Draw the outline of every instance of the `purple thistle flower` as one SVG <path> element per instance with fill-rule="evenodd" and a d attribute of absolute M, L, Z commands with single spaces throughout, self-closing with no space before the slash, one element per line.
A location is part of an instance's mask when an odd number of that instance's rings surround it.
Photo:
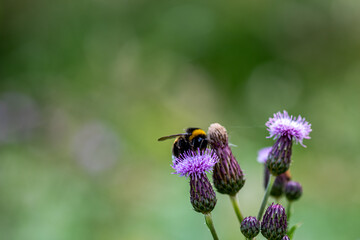
<path fill-rule="evenodd" d="M 218 158 L 215 153 L 211 150 L 207 150 L 203 151 L 198 150 L 197 152 L 191 151 L 186 152 L 183 154 L 181 154 L 179 158 L 174 158 L 172 167 L 176 170 L 175 174 L 179 174 L 181 176 L 185 176 L 190 178 L 190 200 L 193 207 L 195 211 L 200 212 L 204 214 L 211 212 L 214 208 L 217 202 L 216 195 L 206 175 L 206 172 L 210 172 L 215 164 L 218 162 Z"/>
<path fill-rule="evenodd" d="M 278 204 L 274 204 L 272 203 L 267 209 L 263 217 L 261 224 L 261 232 L 264 237 L 270 240 L 281 240 L 285 235 L 287 231 L 287 218 L 284 207 L 282 205 Z"/>
<path fill-rule="evenodd" d="M 208 149 L 204 151 L 197 150 L 196 152 L 190 150 L 182 154 L 181 153 L 179 158 L 174 158 L 172 167 L 174 168 L 175 174 L 179 174 L 180 176 L 184 176 L 188 177 L 190 176 L 195 177 L 204 173 L 212 171 L 214 165 L 218 162 L 218 158 L 215 152 Z"/>
<path fill-rule="evenodd" d="M 260 230 L 260 222 L 254 217 L 250 216 L 245 218 L 244 219 L 241 223 L 240 229 L 243 234 L 247 239 L 251 239 L 257 236 Z"/>
<path fill-rule="evenodd" d="M 272 174 L 276 176 L 281 174 L 288 170 L 290 166 L 291 160 L 292 149 L 293 141 L 300 144 L 305 147 L 303 144 L 303 139 L 309 139 L 309 133 L 312 131 L 311 126 L 305 119 L 300 116 L 298 118 L 291 116 L 290 117 L 284 109 L 283 113 L 279 112 L 274 114 L 274 118 L 270 118 L 268 122 L 265 124 L 268 128 L 270 135 L 268 138 L 272 137 L 277 140 L 270 151 L 266 165 Z"/>
<path fill-rule="evenodd" d="M 284 240 L 290 240 L 290 238 L 286 235 L 281 239 Z"/>
<path fill-rule="evenodd" d="M 214 185 L 218 192 L 232 196 L 235 196 L 240 189 L 244 186 L 245 180 L 244 175 L 229 146 L 228 139 L 228 135 L 226 129 L 221 125 L 217 123 L 214 123 L 209 126 L 208 132 L 209 140 L 211 147 L 216 153 L 219 158 L 219 162 L 214 166 L 213 179 Z"/>
<path fill-rule="evenodd" d="M 267 147 L 263 148 L 258 151 L 258 155 L 257 160 L 259 163 L 263 163 L 265 164 L 268 158 L 268 156 L 271 151 L 272 147 Z"/>
<path fill-rule="evenodd" d="M 283 113 L 279 112 L 275 114 L 273 118 L 269 118 L 269 121 L 265 124 L 268 128 L 270 135 L 268 138 L 272 138 L 277 139 L 281 137 L 286 137 L 290 140 L 294 140 L 296 143 L 300 143 L 302 146 L 307 147 L 303 143 L 303 139 L 310 139 L 309 135 L 312 130 L 310 124 L 303 118 L 299 115 L 298 117 L 289 116 L 285 109 Z"/>

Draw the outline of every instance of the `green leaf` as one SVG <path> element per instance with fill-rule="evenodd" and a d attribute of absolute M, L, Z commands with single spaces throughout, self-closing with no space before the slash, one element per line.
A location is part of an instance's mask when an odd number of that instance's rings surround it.
<path fill-rule="evenodd" d="M 299 228 L 302 224 L 303 223 L 297 223 L 297 224 L 293 226 L 288 230 L 287 235 L 290 239 L 293 239 L 293 236 L 295 232 L 295 230 Z"/>

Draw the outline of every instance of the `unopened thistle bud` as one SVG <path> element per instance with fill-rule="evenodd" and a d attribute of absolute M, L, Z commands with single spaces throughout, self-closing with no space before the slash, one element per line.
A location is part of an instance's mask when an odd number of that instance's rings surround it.
<path fill-rule="evenodd" d="M 218 192 L 230 195 L 235 196 L 238 191 L 242 188 L 245 182 L 244 175 L 229 146 L 228 141 L 228 135 L 226 129 L 218 123 L 215 123 L 210 125 L 208 132 L 209 141 L 212 149 L 214 150 L 219 158 L 219 162 L 215 165 L 213 173 L 213 179 L 214 185 Z"/>
<path fill-rule="evenodd" d="M 210 172 L 213 168 L 213 166 L 217 163 L 218 159 L 217 155 L 211 150 L 207 150 L 203 151 L 198 150 L 197 152 L 191 151 L 186 152 L 183 154 L 181 154 L 179 158 L 174 158 L 172 167 L 176 170 L 175 174 L 179 174 L 181 176 L 185 176 L 190 178 L 190 200 L 193 207 L 195 211 L 200 212 L 204 214 L 208 214 L 213 210 L 215 206 L 217 201 L 215 193 L 206 175 L 206 172 Z"/>
<path fill-rule="evenodd" d="M 285 211 L 285 209 L 279 204 L 271 204 L 267 209 L 263 217 L 261 224 L 261 232 L 264 237 L 269 240 L 282 240 L 282 239 L 285 235 L 287 231 L 287 217 Z"/>
<path fill-rule="evenodd" d="M 303 118 L 299 115 L 298 117 L 289 116 L 285 110 L 283 113 L 279 112 L 275 114 L 273 118 L 269 118 L 269 120 L 266 125 L 270 134 L 269 138 L 273 138 L 277 140 L 270 151 L 266 165 L 272 174 L 276 176 L 281 174 L 288 170 L 290 166 L 291 160 L 292 149 L 293 141 L 300 144 L 305 147 L 303 144 L 303 139 L 310 139 L 309 135 L 312 130 L 311 125 Z"/>
<path fill-rule="evenodd" d="M 293 201 L 297 200 L 301 197 L 302 193 L 302 187 L 300 183 L 293 181 L 291 181 L 287 183 L 285 189 L 285 193 L 286 197 L 289 201 Z"/>
<path fill-rule="evenodd" d="M 289 170 L 284 173 L 276 177 L 271 190 L 270 195 L 277 198 L 282 196 L 283 193 L 285 188 L 286 183 L 291 179 L 290 172 Z M 266 189 L 269 180 L 270 174 L 269 170 L 266 166 L 266 162 L 268 158 L 268 156 L 272 148 L 273 147 L 267 147 L 260 150 L 259 149 L 257 161 L 264 164 L 264 188 Z"/>
<path fill-rule="evenodd" d="M 276 177 L 271 190 L 270 195 L 277 198 L 282 196 L 282 195 L 284 192 L 285 187 L 286 183 L 290 180 L 289 179 L 286 173 L 286 172 L 282 174 L 281 174 Z"/>
<path fill-rule="evenodd" d="M 247 238 L 251 239 L 257 236 L 260 230 L 260 222 L 254 217 L 250 217 L 252 216 L 244 218 L 245 219 L 241 222 L 241 226 L 240 228 L 243 235 Z"/>

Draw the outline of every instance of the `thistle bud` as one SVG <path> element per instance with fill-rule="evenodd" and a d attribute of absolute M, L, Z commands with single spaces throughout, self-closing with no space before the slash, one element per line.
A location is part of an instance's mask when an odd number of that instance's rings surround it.
<path fill-rule="evenodd" d="M 207 150 L 203 151 L 198 150 L 197 152 L 191 151 L 186 152 L 173 160 L 173 164 L 172 166 L 176 171 L 175 173 L 181 176 L 185 176 L 190 178 L 190 201 L 195 211 L 200 212 L 204 214 L 208 214 L 213 210 L 215 206 L 217 201 L 215 193 L 205 173 L 212 170 L 213 166 L 217 163 L 218 159 L 217 155 L 211 150 Z"/>
<path fill-rule="evenodd" d="M 270 118 L 266 125 L 270 134 L 269 138 L 274 137 L 272 138 L 277 139 L 270 152 L 266 164 L 267 167 L 273 175 L 277 176 L 285 172 L 289 169 L 291 161 L 292 149 L 293 141 L 300 144 L 305 147 L 303 144 L 303 139 L 310 139 L 309 135 L 312 130 L 310 125 L 305 119 L 300 116 L 298 118 L 291 116 L 285 111 L 283 113 L 279 112 L 275 114 L 273 118 Z"/>
<path fill-rule="evenodd" d="M 285 189 L 285 193 L 286 197 L 289 201 L 293 201 L 297 200 L 301 197 L 302 193 L 302 187 L 300 183 L 293 181 L 291 181 L 287 183 Z"/>
<path fill-rule="evenodd" d="M 241 222 L 241 226 L 240 228 L 243 235 L 247 238 L 251 239 L 257 236 L 260 230 L 260 222 L 254 217 L 250 217 L 252 216 L 244 218 L 245 219 Z"/>
<path fill-rule="evenodd" d="M 285 187 L 285 186 L 290 179 L 288 174 L 286 173 L 290 171 L 288 169 L 288 171 L 276 177 L 271 190 L 270 195 L 274 197 L 281 197 L 284 191 Z"/>
<path fill-rule="evenodd" d="M 215 124 L 211 124 L 208 130 L 208 134 L 210 141 L 211 148 L 214 150 L 219 158 L 219 162 L 214 166 L 213 179 L 214 185 L 218 192 L 223 194 L 227 194 L 232 196 L 236 195 L 238 191 L 242 188 L 245 182 L 244 174 L 243 173 L 238 162 L 236 160 L 228 144 L 228 135 L 226 129 L 218 123 L 213 123 Z"/>
<path fill-rule="evenodd" d="M 281 240 L 285 235 L 287 231 L 287 217 L 285 211 L 285 209 L 279 204 L 274 204 L 272 203 L 267 209 L 263 217 L 261 224 L 261 232 L 263 236 L 267 239 L 272 240 Z"/>

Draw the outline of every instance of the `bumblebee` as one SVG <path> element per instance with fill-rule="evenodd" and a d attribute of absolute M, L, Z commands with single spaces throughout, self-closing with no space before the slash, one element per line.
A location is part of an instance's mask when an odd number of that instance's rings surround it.
<path fill-rule="evenodd" d="M 174 157 L 178 158 L 180 155 L 189 150 L 193 150 L 194 151 L 198 149 L 203 150 L 205 150 L 207 146 L 208 142 L 206 134 L 202 129 L 198 128 L 187 128 L 185 133 L 176 134 L 162 137 L 157 140 L 160 141 L 166 140 L 172 138 L 176 138 L 174 142 L 172 152 Z"/>

